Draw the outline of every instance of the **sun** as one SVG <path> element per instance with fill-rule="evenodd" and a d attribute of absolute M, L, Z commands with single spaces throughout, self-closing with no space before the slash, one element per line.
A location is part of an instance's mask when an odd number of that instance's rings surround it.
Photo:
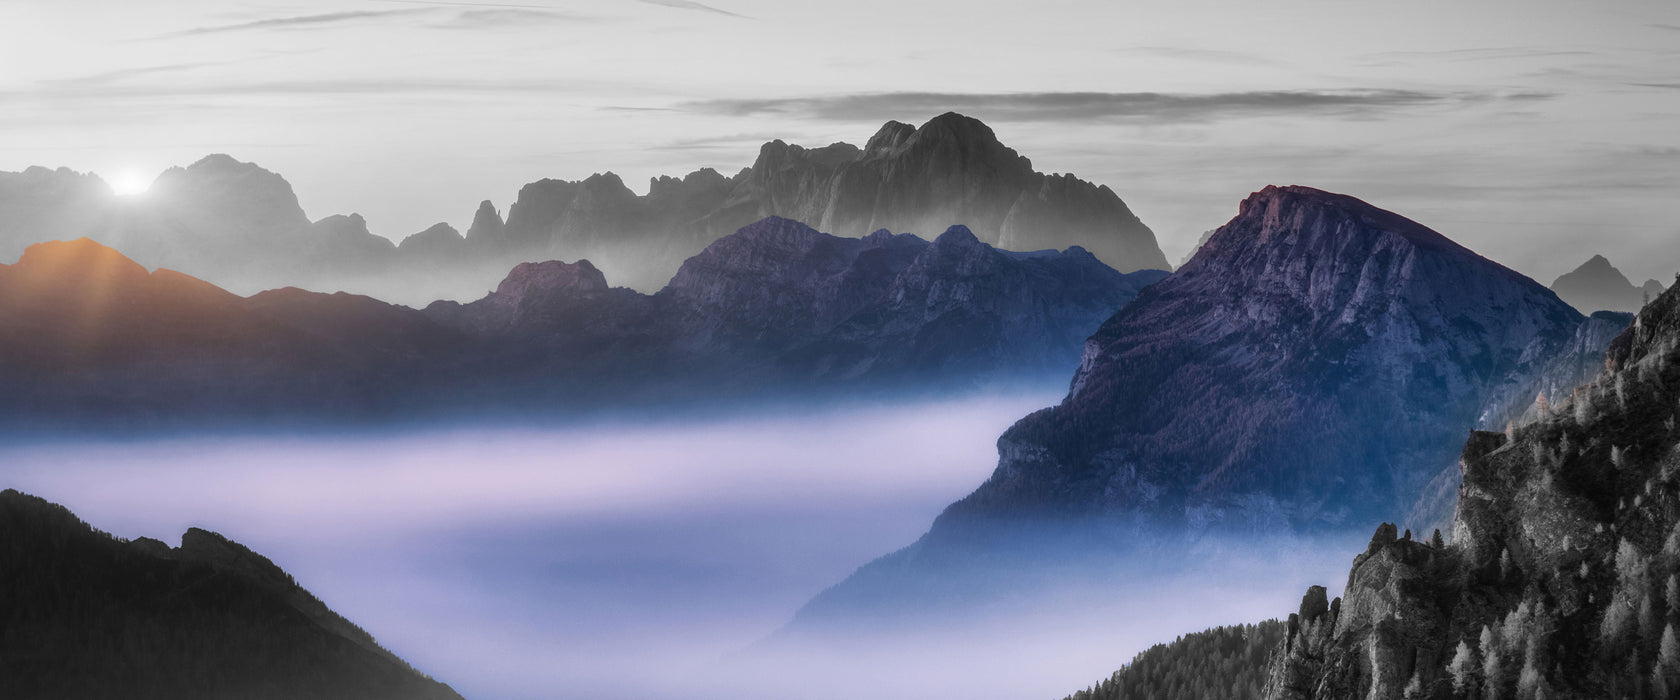
<path fill-rule="evenodd" d="M 127 169 L 117 173 L 110 178 L 108 183 L 113 193 L 122 197 L 133 197 L 143 195 L 152 184 L 152 180 L 146 177 L 136 170 L 132 169 Z"/>

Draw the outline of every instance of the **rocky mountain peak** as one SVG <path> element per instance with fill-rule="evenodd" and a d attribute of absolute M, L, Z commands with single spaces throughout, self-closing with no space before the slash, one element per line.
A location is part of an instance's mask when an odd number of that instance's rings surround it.
<path fill-rule="evenodd" d="M 523 263 L 515 267 L 499 285 L 495 293 L 517 300 L 523 299 L 537 294 L 586 294 L 608 290 L 609 286 L 603 274 L 587 260 L 570 263 L 551 261 L 535 263 Z"/>
<path fill-rule="evenodd" d="M 832 168 L 857 160 L 863 152 L 851 144 L 840 142 L 817 148 L 807 148 L 777 139 L 766 143 L 761 147 L 758 157 L 750 169 L 751 173 L 760 177 L 791 167 L 807 163 L 824 168 Z"/>
<path fill-rule="evenodd" d="M 1595 255 L 1572 271 L 1557 278 L 1551 287 L 1562 299 L 1584 313 L 1590 313 L 1597 310 L 1636 311 L 1645 303 L 1646 297 L 1661 293 L 1662 288 L 1659 282 L 1654 288 L 1649 281 L 1642 287 L 1637 287 L 1603 255 Z"/>
<path fill-rule="evenodd" d="M 958 224 L 950 227 L 936 238 L 923 256 L 919 259 L 918 264 L 935 261 L 954 261 L 959 260 L 977 264 L 982 260 L 1001 255 L 992 247 L 980 241 L 967 226 Z"/>
<path fill-rule="evenodd" d="M 290 584 L 290 577 L 269 559 L 215 532 L 193 527 L 183 533 L 180 546 L 175 552 L 180 558 L 206 563 L 218 568 L 231 570 L 263 581 L 270 584 Z"/>
<path fill-rule="evenodd" d="M 274 231 L 307 226 L 309 222 L 290 184 L 284 178 L 253 163 L 239 161 L 225 154 L 212 154 L 186 167 L 174 167 L 159 175 L 149 191 L 148 200 L 162 202 L 177 208 L 184 208 L 201 218 L 219 218 L 225 221 L 242 222 Z"/>
<path fill-rule="evenodd" d="M 894 128 L 892 146 L 869 150 L 869 157 L 904 161 L 907 166 L 930 169 L 934 172 L 976 168 L 976 175 L 1001 170 L 1014 176 L 1033 172 L 1031 161 L 1000 142 L 991 128 L 979 120 L 953 112 L 948 112 L 930 120 L 909 134 L 897 137 L 903 130 Z M 891 127 L 883 127 L 883 133 Z"/>
<path fill-rule="evenodd" d="M 1302 186 L 1268 186 L 1242 200 L 1237 218 L 1217 231 L 1204 245 L 1218 249 L 1242 244 L 1221 233 L 1235 225 L 1256 243 L 1270 243 L 1273 237 L 1284 236 L 1281 247 L 1311 246 L 1320 258 L 1325 253 L 1336 255 L 1365 255 L 1383 237 L 1397 237 L 1417 246 L 1475 256 L 1471 252 L 1437 232 L 1402 216 L 1376 207 L 1356 198 Z"/>
<path fill-rule="evenodd" d="M 0 284 L 12 294 L 26 296 L 38 294 L 44 295 L 77 296 L 104 293 L 145 284 L 150 275 L 147 269 L 115 250 L 85 237 L 71 241 L 50 241 L 29 246 L 15 265 L 0 267 Z"/>
<path fill-rule="evenodd" d="M 405 251 L 418 250 L 452 250 L 465 240 L 458 230 L 447 223 L 440 222 L 420 232 L 407 236 L 398 244 L 398 248 Z"/>
<path fill-rule="evenodd" d="M 896 121 L 888 121 L 867 141 L 864 151 L 871 155 L 887 153 L 901 146 L 906 139 L 916 132 L 916 126 Z"/>
<path fill-rule="evenodd" d="M 481 240 L 499 236 L 504 225 L 501 214 L 490 200 L 483 200 L 478 207 L 466 235 L 468 239 Z"/>

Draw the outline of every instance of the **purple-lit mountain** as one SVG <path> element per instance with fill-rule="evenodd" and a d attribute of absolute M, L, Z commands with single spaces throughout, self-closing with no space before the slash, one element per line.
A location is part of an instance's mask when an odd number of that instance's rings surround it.
<path fill-rule="evenodd" d="M 500 371 L 527 378 L 509 386 L 526 386 L 531 378 L 576 375 L 576 381 L 598 387 L 603 376 L 614 378 L 614 392 L 634 377 L 659 379 L 633 388 L 669 395 L 686 390 L 713 392 L 720 381 L 740 387 L 843 386 L 867 392 L 871 386 L 962 385 L 981 381 L 1056 377 L 1077 362 L 1081 339 L 1165 272 L 1118 273 L 1077 247 L 1064 252 L 1010 253 L 978 242 L 965 227 L 953 227 L 932 242 L 882 230 L 863 238 L 833 237 L 791 220 L 771 217 L 739 230 L 687 261 L 663 290 L 651 296 L 612 286 L 590 262 L 522 264 L 489 296 L 468 304 L 439 301 L 425 311 L 441 324 L 480 339 L 475 354 Z"/>
<path fill-rule="evenodd" d="M 961 588 L 984 589 L 1066 557 L 1112 567 L 1132 553 L 1189 535 L 1336 532 L 1405 512 L 1440 469 L 1453 463 L 1465 433 L 1478 426 L 1500 426 L 1532 404 L 1555 357 L 1570 350 L 1585 319 L 1543 286 L 1480 256 L 1415 222 L 1349 197 L 1303 187 L 1269 187 L 1250 196 L 1182 269 L 1144 291 L 1089 339 L 1069 394 L 1059 405 L 1025 417 L 999 438 L 999 465 L 985 484 L 944 511 L 927 534 L 907 549 L 874 562 L 811 602 L 794 625 L 819 627 L 951 600 Z"/>
<path fill-rule="evenodd" d="M 0 372 L 13 388 L 0 403 L 10 425 L 112 422 L 136 426 L 194 418 L 237 421 L 257 416 L 383 419 L 446 413 L 565 409 L 800 392 L 920 392 L 967 389 L 990 383 L 1055 382 L 1077 362 L 1081 340 L 1164 271 L 1118 273 L 1081 249 L 1012 254 L 978 242 L 966 228 L 954 227 L 934 241 L 881 231 L 862 239 L 831 236 L 786 219 L 769 218 L 722 239 L 688 262 L 665 289 L 653 296 L 614 286 L 588 261 L 520 264 L 492 294 L 472 303 L 436 302 L 422 312 L 361 296 L 279 289 L 243 298 L 169 269 L 151 272 L 115 251 L 86 239 L 33 245 L 15 265 L 0 266 Z"/>
<path fill-rule="evenodd" d="M 219 154 L 163 173 L 144 197 L 116 198 L 97 177 L 35 167 L 20 173 L 0 173 L 0 259 L 10 259 L 32 243 L 87 237 L 123 251 L 145 266 L 177 269 L 243 294 L 280 286 L 353 291 L 409 304 L 476 297 L 516 263 L 553 259 L 590 259 L 617 283 L 645 291 L 657 290 L 688 259 L 714 241 L 769 215 L 795 219 L 844 237 L 860 237 L 881 229 L 932 235 L 954 225 L 966 225 L 980 242 L 1009 250 L 1084 248 L 1110 266 L 1126 272 L 1169 267 L 1152 233 L 1110 189 L 1066 175 L 1037 173 L 1028 159 L 1000 143 L 990 128 L 972 118 L 946 113 L 918 127 L 890 121 L 861 149 L 843 142 L 811 150 L 777 140 L 763 146 L 755 163 L 730 178 L 705 168 L 680 178 L 654 177 L 646 195 L 638 195 L 611 171 L 576 181 L 545 179 L 525 185 L 503 215 L 489 200 L 480 204 L 464 234 L 443 223 L 406 237 L 397 245 L 369 231 L 369 223 L 353 213 L 310 221 L 289 184 L 275 172 Z"/>
<path fill-rule="evenodd" d="M 0 673 L 8 698 L 74 700 L 121 697 L 138 699 L 305 698 L 356 700 L 461 700 L 451 688 L 428 678 L 376 643 L 372 636 L 328 608 L 270 560 L 214 532 L 193 528 L 184 533 L 177 548 L 153 539 L 120 540 L 89 526 L 63 507 L 10 489 L 0 492 L 0 608 Z"/>

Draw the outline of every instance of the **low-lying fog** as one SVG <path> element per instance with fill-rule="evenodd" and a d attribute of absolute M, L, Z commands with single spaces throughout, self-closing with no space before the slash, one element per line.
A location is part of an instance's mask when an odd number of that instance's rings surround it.
<path fill-rule="evenodd" d="M 995 439 L 1014 420 L 1059 398 L 1050 393 L 887 407 L 851 407 L 793 415 L 586 425 L 539 431 L 458 430 L 342 437 L 209 438 L 0 447 L 0 483 L 65 505 L 94 526 L 124 537 L 150 536 L 174 544 L 189 525 L 217 531 L 269 557 L 333 608 L 377 637 L 384 646 L 473 700 L 556 698 L 1054 698 L 1098 680 L 1150 644 L 1214 625 L 1287 615 L 1310 583 L 1340 587 L 1353 551 L 1346 547 L 1306 547 L 1285 556 L 1265 553 L 1220 567 L 1231 574 L 1148 582 L 1021 619 L 987 620 L 948 634 L 942 630 L 826 649 L 741 653 L 779 628 L 802 603 L 858 566 L 915 540 L 945 505 L 974 489 L 996 466 Z"/>

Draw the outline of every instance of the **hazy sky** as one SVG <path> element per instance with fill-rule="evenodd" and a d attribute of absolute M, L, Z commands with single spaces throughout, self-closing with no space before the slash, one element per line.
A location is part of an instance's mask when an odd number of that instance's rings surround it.
<path fill-rule="evenodd" d="M 1067 172 L 1110 185 L 1154 228 L 1175 263 L 1201 231 L 1227 221 L 1241 197 L 1267 184 L 1305 184 L 1353 194 L 1416 219 L 1545 282 L 1598 251 L 1639 280 L 1680 270 L 1672 205 L 1680 191 L 1680 5 L 1671 0 L 1431 2 L 1380 3 L 1314 0 L 1245 3 L 1043 0 L 1038 2 L 706 0 L 515 0 L 506 3 L 403 0 L 229 2 L 218 1 L 9 0 L 0 9 L 0 171 L 39 164 L 95 171 L 115 182 L 147 180 L 165 167 L 223 151 L 280 172 L 293 183 L 311 217 L 360 211 L 376 232 L 398 239 L 440 220 L 464 228 L 481 198 L 506 207 L 521 184 L 542 177 L 574 179 L 611 168 L 642 192 L 648 177 L 708 166 L 733 174 L 771 137 L 808 145 L 864 140 L 887 118 L 918 123 L 951 108 L 983 119 L 1042 170 Z"/>

